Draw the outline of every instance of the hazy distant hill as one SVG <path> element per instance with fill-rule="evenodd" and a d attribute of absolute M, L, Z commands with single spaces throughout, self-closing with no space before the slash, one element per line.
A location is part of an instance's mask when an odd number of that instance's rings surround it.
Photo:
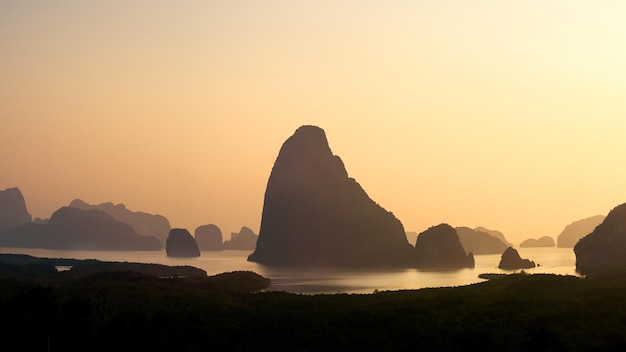
<path fill-rule="evenodd" d="M 509 246 L 513 245 L 506 239 L 504 234 L 502 232 L 485 228 L 485 227 L 480 226 L 473 229 L 476 231 L 478 231 L 490 234 L 492 236 L 496 237 Z"/>
<path fill-rule="evenodd" d="M 0 245 L 4 246 L 38 248 L 80 250 L 161 250 L 162 246 L 158 239 L 152 236 L 139 236 L 130 225 L 115 220 L 111 215 L 99 210 L 85 210 L 69 207 L 63 207 L 53 213 L 47 224 L 28 223 L 0 234 Z"/>
<path fill-rule="evenodd" d="M 238 233 L 231 233 L 231 239 L 224 242 L 222 246 L 224 250 L 255 250 L 258 237 L 250 228 L 243 226 Z"/>
<path fill-rule="evenodd" d="M 158 214 L 154 215 L 139 211 L 132 211 L 127 209 L 124 204 L 114 204 L 110 202 L 95 205 L 91 205 L 79 199 L 75 199 L 70 203 L 70 207 L 86 210 L 96 209 L 107 213 L 119 221 L 129 224 L 138 234 L 146 236 L 155 236 L 164 245 L 171 227 L 167 218 Z"/>
<path fill-rule="evenodd" d="M 255 250 L 248 259 L 259 263 L 279 265 L 298 265 L 319 264 L 335 266 L 409 266 L 413 247 L 408 243 L 402 223 L 392 214 L 373 201 L 355 180 L 349 177 L 340 158 L 332 154 L 324 130 L 315 126 L 301 126 L 284 143 L 273 166 L 266 188 L 259 236 Z"/>
<path fill-rule="evenodd" d="M 555 243 L 552 237 L 546 236 L 544 236 L 537 239 L 528 239 L 521 242 L 520 247 L 555 247 Z"/>
<path fill-rule="evenodd" d="M 594 216 L 579 220 L 572 223 L 566 226 L 561 233 L 557 236 L 557 247 L 568 248 L 573 248 L 580 239 L 589 234 L 606 218 L 603 214 Z"/>
<path fill-rule="evenodd" d="M 485 232 L 472 229 L 468 227 L 457 227 L 456 229 L 459 238 L 466 252 L 470 252 L 476 255 L 491 254 L 502 254 L 509 245 L 500 239 Z"/>
<path fill-rule="evenodd" d="M 25 200 L 22 193 L 19 188 L 9 188 L 0 192 L 0 232 L 11 229 L 23 224 L 31 222 L 31 216 L 28 212 Z"/>

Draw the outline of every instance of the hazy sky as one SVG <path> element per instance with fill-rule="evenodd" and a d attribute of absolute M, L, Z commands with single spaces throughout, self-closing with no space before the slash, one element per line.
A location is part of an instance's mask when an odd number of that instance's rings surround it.
<path fill-rule="evenodd" d="M 325 129 L 332 151 L 343 159 L 350 176 L 356 178 L 372 199 L 400 218 L 406 230 L 419 232 L 444 221 L 453 226 L 481 226 L 502 231 L 510 241 L 518 242 L 528 237 L 555 236 L 571 221 L 607 212 L 626 200 L 626 1 L 561 1 L 363 1 L 43 1 L 7 0 L 0 2 L 0 189 L 19 186 L 34 217 L 47 217 L 77 197 L 92 204 L 110 201 L 125 204 L 130 209 L 165 215 L 174 227 L 193 228 L 213 222 L 227 234 L 247 225 L 258 233 L 266 183 L 281 144 L 302 124 L 313 124 Z"/>

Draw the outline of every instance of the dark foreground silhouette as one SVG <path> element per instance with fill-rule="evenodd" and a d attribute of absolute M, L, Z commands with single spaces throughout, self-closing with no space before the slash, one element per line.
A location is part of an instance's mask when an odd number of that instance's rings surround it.
<path fill-rule="evenodd" d="M 35 273 L 25 269 L 26 264 L 20 264 L 20 275 L 7 274 L 7 270 L 0 271 L 0 313 L 3 350 L 100 351 L 203 351 L 215 350 L 244 351 L 326 351 L 330 350 L 385 351 L 417 350 L 424 351 L 450 351 L 471 350 L 494 351 L 563 351 L 622 350 L 626 345 L 626 305 L 623 298 L 626 294 L 626 281 L 621 279 L 606 280 L 550 275 L 488 275 L 489 281 L 463 287 L 426 289 L 362 294 L 304 295 L 281 292 L 255 292 L 267 286 L 268 280 L 250 272 L 225 274 L 211 277 L 161 279 L 131 271 L 105 271 L 84 275 L 66 272 Z M 2 267 L 17 270 L 18 264 L 0 263 Z"/>

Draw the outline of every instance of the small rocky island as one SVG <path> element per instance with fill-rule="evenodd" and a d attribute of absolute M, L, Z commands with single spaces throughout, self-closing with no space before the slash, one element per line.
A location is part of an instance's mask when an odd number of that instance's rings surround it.
<path fill-rule="evenodd" d="M 202 225 L 196 228 L 194 232 L 194 236 L 200 250 L 203 251 L 217 251 L 222 250 L 222 246 L 223 238 L 221 230 L 217 225 L 213 224 L 209 224 L 205 225 Z"/>
<path fill-rule="evenodd" d="M 474 258 L 472 253 L 466 253 L 460 241 L 456 230 L 448 224 L 442 224 L 431 227 L 418 235 L 415 246 L 415 263 L 418 268 L 473 268 L 475 264 Z"/>
<path fill-rule="evenodd" d="M 532 261 L 528 259 L 522 259 L 517 250 L 512 247 L 508 247 L 502 254 L 500 262 L 497 268 L 508 270 L 528 269 L 536 267 L 536 264 Z"/>
<path fill-rule="evenodd" d="M 168 237 L 166 241 L 166 255 L 170 257 L 196 257 L 200 256 L 200 251 L 195 239 L 191 235 L 188 230 L 179 228 L 175 228 L 170 231 Z"/>

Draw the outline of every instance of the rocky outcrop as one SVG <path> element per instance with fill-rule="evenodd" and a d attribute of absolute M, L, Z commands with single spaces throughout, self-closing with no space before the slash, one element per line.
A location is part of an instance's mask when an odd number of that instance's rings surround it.
<path fill-rule="evenodd" d="M 499 239 L 508 246 L 512 246 L 512 244 L 508 241 L 503 233 L 499 231 L 485 228 L 485 227 L 480 226 L 473 229 L 476 231 L 483 232 L 488 234 Z"/>
<path fill-rule="evenodd" d="M 164 244 L 171 228 L 168 219 L 161 215 L 157 214 L 154 215 L 139 211 L 132 211 L 126 208 L 124 204 L 114 204 L 110 202 L 93 205 L 88 204 L 79 199 L 74 199 L 69 206 L 75 208 L 86 210 L 90 210 L 94 209 L 106 212 L 118 221 L 126 223 L 133 227 L 137 234 L 145 236 L 153 236 L 159 239 Z"/>
<path fill-rule="evenodd" d="M 231 233 L 231 239 L 223 243 L 223 250 L 255 250 L 258 237 L 250 228 L 243 226 L 238 233 Z"/>
<path fill-rule="evenodd" d="M 508 247 L 502 254 L 500 262 L 497 268 L 508 270 L 512 270 L 527 269 L 536 267 L 536 264 L 532 261 L 528 259 L 522 259 L 517 250 L 512 247 Z"/>
<path fill-rule="evenodd" d="M 212 224 L 208 224 L 197 227 L 194 232 L 194 237 L 201 252 L 202 251 L 218 251 L 222 249 L 223 238 L 221 230 L 217 225 Z"/>
<path fill-rule="evenodd" d="M 579 220 L 572 223 L 566 226 L 561 233 L 557 236 L 557 247 L 562 248 L 573 248 L 580 239 L 589 234 L 605 219 L 605 216 L 601 215 L 594 216 Z"/>
<path fill-rule="evenodd" d="M 488 233 L 469 228 L 470 227 L 457 227 L 456 230 L 460 241 L 465 251 L 470 252 L 476 255 L 491 254 L 502 254 L 509 245 L 505 243 L 499 238 L 493 236 Z"/>
<path fill-rule="evenodd" d="M 0 232 L 12 229 L 18 226 L 31 222 L 31 216 L 27 210 L 25 200 L 19 188 L 10 188 L 0 191 Z"/>
<path fill-rule="evenodd" d="M 168 237 L 166 241 L 166 255 L 170 257 L 196 257 L 200 256 L 200 251 L 198 246 L 195 240 L 191 235 L 188 230 L 179 228 L 175 228 L 170 231 Z"/>
<path fill-rule="evenodd" d="M 118 251 L 129 250 L 156 251 L 161 250 L 162 245 L 155 237 L 138 235 L 128 224 L 117 221 L 107 213 L 96 210 L 84 210 L 68 207 L 63 207 L 56 211 L 46 224 L 32 223 L 25 224 L 4 233 L 0 238 L 0 245 L 9 245 L 15 247 L 44 248 L 53 249 L 82 250 L 114 250 Z"/>
<path fill-rule="evenodd" d="M 552 237 L 546 236 L 544 236 L 537 239 L 528 239 L 524 241 L 520 244 L 520 247 L 555 247 L 555 243 Z"/>
<path fill-rule="evenodd" d="M 434 226 L 419 234 L 415 246 L 415 265 L 419 268 L 454 268 L 475 267 L 474 258 L 472 252 L 467 255 L 460 241 L 456 230 L 447 224 L 441 224 Z"/>
<path fill-rule="evenodd" d="M 616 272 L 626 274 L 626 202 L 611 210 L 602 223 L 597 226 L 591 233 L 584 237 L 575 245 L 574 250 L 576 257 L 576 270 L 583 275 L 598 275 Z"/>
<path fill-rule="evenodd" d="M 315 126 L 302 126 L 283 144 L 270 175 L 265 194 L 259 237 L 254 251 L 247 260 L 265 264 L 282 265 L 376 266 L 410 266 L 412 248 L 407 240 L 402 223 L 392 214 L 373 201 L 353 178 L 349 177 L 340 158 L 332 154 L 324 130 Z"/>

